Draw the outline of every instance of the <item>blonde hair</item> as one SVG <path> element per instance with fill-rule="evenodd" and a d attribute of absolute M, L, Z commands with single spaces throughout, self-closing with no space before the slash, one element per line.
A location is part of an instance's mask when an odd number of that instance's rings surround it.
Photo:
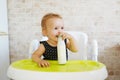
<path fill-rule="evenodd" d="M 46 23 L 48 19 L 54 18 L 58 18 L 62 19 L 62 17 L 58 14 L 53 13 L 49 13 L 44 16 L 43 17 L 41 23 L 41 25 L 42 29 L 46 28 Z"/>

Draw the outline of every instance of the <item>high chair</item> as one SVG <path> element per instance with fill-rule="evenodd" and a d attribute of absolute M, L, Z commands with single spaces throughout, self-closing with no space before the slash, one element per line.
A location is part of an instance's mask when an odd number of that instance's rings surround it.
<path fill-rule="evenodd" d="M 98 52 L 98 48 L 97 41 L 95 40 L 92 41 L 90 46 L 89 44 L 88 46 L 88 38 L 87 34 L 82 32 L 77 31 L 66 31 L 74 37 L 78 46 L 79 50 L 77 53 L 74 53 L 70 51 L 69 52 L 68 56 L 68 60 L 66 64 L 65 65 L 61 65 L 57 63 L 57 61 L 52 60 L 49 61 L 51 65 L 47 68 L 42 68 L 37 65 L 38 64 L 34 62 L 30 59 L 28 59 L 17 61 L 13 63 L 9 66 L 7 74 L 9 78 L 10 78 L 14 80 L 105 80 L 107 77 L 108 76 L 106 66 L 103 64 L 97 61 Z M 32 53 L 37 49 L 40 44 L 38 40 L 34 40 L 30 43 L 29 54 L 29 58 L 31 58 Z M 47 40 L 47 37 L 44 37 L 40 40 L 43 41 Z"/>
<path fill-rule="evenodd" d="M 90 45 L 89 43 L 88 45 L 88 37 L 86 33 L 77 31 L 65 31 L 72 35 L 75 39 L 77 41 L 75 41 L 77 44 L 79 51 L 76 53 L 72 52 L 68 50 L 68 60 L 92 60 L 97 61 L 98 52 L 98 48 L 97 41 L 96 40 L 92 40 Z M 37 49 L 40 44 L 40 43 L 36 38 L 35 40 L 31 41 L 31 43 L 29 47 L 29 58 L 31 58 L 32 53 Z M 45 37 L 42 37 L 41 41 L 46 41 L 48 38 L 44 36 Z"/>

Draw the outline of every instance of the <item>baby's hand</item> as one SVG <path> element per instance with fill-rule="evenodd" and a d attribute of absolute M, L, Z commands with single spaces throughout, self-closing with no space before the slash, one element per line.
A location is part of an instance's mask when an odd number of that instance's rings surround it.
<path fill-rule="evenodd" d="M 69 39 L 69 40 L 73 37 L 71 35 L 65 32 L 63 32 L 59 34 L 62 35 L 62 39 L 64 40 L 65 39 Z"/>
<path fill-rule="evenodd" d="M 42 60 L 37 64 L 41 67 L 49 67 L 49 65 L 50 65 L 48 61 L 44 60 Z"/>

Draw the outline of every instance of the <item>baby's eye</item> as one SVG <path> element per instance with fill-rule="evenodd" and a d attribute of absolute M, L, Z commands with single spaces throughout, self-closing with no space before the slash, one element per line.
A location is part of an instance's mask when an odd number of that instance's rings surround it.
<path fill-rule="evenodd" d="M 59 28 L 56 27 L 53 29 L 57 30 Z"/>
<path fill-rule="evenodd" d="M 61 27 L 61 29 L 64 29 L 64 27 Z"/>

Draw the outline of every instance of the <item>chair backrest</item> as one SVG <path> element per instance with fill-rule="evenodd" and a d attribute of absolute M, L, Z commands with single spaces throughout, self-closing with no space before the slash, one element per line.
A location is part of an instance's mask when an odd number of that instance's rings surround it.
<path fill-rule="evenodd" d="M 88 38 L 87 34 L 82 32 L 76 31 L 67 31 L 68 33 L 72 35 L 75 39 L 77 41 L 75 41 L 77 44 L 79 51 L 76 53 L 69 51 L 68 59 L 71 60 L 87 60 L 87 46 Z"/>
<path fill-rule="evenodd" d="M 76 53 L 74 53 L 70 51 L 68 51 L 69 55 L 68 53 L 68 59 L 71 60 L 87 60 L 87 46 L 88 38 L 86 34 L 82 32 L 76 31 L 65 31 L 72 35 L 75 39 L 79 49 L 80 50 Z M 29 58 L 31 58 L 32 53 L 38 48 L 39 44 L 40 44 L 38 40 L 33 40 L 30 45 L 29 54 Z M 40 40 L 43 41 L 47 40 L 47 37 L 44 37 Z"/>

